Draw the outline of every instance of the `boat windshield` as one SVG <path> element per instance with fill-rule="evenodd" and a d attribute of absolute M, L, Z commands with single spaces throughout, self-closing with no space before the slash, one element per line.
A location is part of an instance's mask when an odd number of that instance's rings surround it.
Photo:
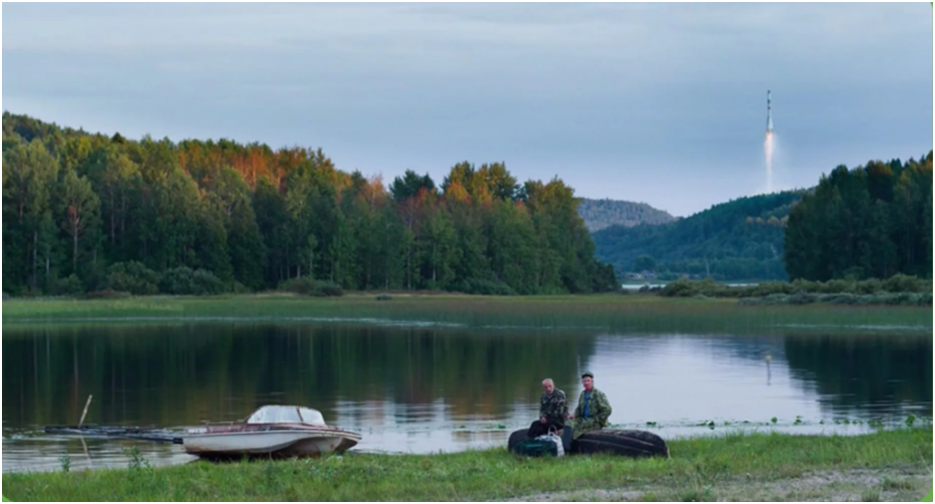
<path fill-rule="evenodd" d="M 254 412 L 247 420 L 247 424 L 276 423 L 302 423 L 314 425 L 325 425 L 323 417 L 319 411 L 305 407 L 289 406 L 264 406 Z"/>

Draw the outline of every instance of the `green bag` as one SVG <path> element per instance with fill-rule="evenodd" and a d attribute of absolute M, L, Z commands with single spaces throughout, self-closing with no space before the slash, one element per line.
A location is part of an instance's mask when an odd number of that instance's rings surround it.
<path fill-rule="evenodd" d="M 514 450 L 516 454 L 525 456 L 534 457 L 544 456 L 548 455 L 553 456 L 558 456 L 558 451 L 555 443 L 546 439 L 529 439 L 516 444 Z"/>

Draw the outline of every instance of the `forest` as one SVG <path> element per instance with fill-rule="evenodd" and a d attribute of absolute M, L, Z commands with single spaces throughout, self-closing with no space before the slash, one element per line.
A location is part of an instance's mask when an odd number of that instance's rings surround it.
<path fill-rule="evenodd" d="M 657 209 L 645 203 L 605 199 L 590 199 L 582 198 L 579 203 L 578 210 L 585 222 L 586 226 L 592 233 L 614 225 L 621 225 L 629 227 L 647 223 L 651 225 L 669 223 L 677 219 L 665 211 Z"/>
<path fill-rule="evenodd" d="M 685 275 L 722 280 L 786 280 L 782 261 L 784 224 L 790 209 L 802 196 L 801 190 L 741 198 L 720 204 L 688 217 L 663 225 L 615 226 L 594 233 L 598 258 L 612 264 L 620 272 L 654 272 L 662 279 L 673 279 Z"/>
<path fill-rule="evenodd" d="M 347 290 L 442 290 L 484 294 L 596 293 L 619 288 L 613 268 L 594 259 L 594 244 L 579 213 L 573 190 L 558 179 L 518 183 L 501 162 L 477 166 L 464 161 L 453 166 L 440 185 L 427 176 L 408 171 L 385 187 L 380 177 L 340 171 L 321 150 L 297 147 L 274 149 L 260 143 L 241 144 L 228 140 L 131 140 L 119 135 L 92 134 L 5 112 L 3 118 L 3 273 L 5 293 L 16 295 L 70 295 L 106 291 L 136 294 L 207 294 L 267 290 L 296 279 L 328 283 Z"/>
<path fill-rule="evenodd" d="M 912 159 L 904 163 L 897 159 L 887 163 L 872 161 L 851 170 L 842 165 L 821 178 L 816 188 L 805 195 L 789 214 L 784 241 L 785 251 L 784 264 L 790 278 L 820 281 L 849 278 L 888 278 L 898 273 L 932 279 L 933 198 L 932 187 L 932 151 L 918 161 Z"/>
<path fill-rule="evenodd" d="M 598 258 L 613 265 L 618 272 L 655 272 L 661 279 L 673 279 L 684 275 L 721 280 L 804 280 L 824 282 L 835 279 L 887 279 L 900 274 L 932 279 L 932 151 L 918 160 L 871 161 L 852 170 L 842 165 L 820 178 L 818 185 L 809 189 L 746 197 L 717 205 L 689 217 L 663 225 L 613 226 L 594 233 Z"/>

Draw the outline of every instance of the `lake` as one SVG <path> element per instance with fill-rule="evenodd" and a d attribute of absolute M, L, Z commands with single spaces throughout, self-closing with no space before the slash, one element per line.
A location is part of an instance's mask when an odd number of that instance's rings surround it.
<path fill-rule="evenodd" d="M 574 404 L 581 389 L 578 377 L 585 369 L 594 372 L 596 386 L 605 392 L 613 405 L 612 424 L 654 431 L 667 438 L 721 433 L 735 429 L 780 430 L 801 433 L 861 433 L 883 424 L 903 423 L 908 416 L 932 417 L 932 339 L 930 335 L 892 334 L 823 335 L 693 334 L 616 334 L 605 329 L 488 329 L 346 323 L 173 323 L 159 324 L 47 325 L 10 325 L 3 327 L 3 471 L 59 469 L 66 454 L 71 468 L 125 466 L 134 446 L 152 465 L 175 464 L 193 460 L 174 445 L 47 436 L 40 432 L 45 425 L 77 425 L 89 393 L 93 395 L 86 424 L 181 428 L 207 421 L 238 420 L 262 404 L 302 404 L 321 410 L 328 423 L 363 433 L 363 440 L 355 450 L 422 453 L 502 446 L 509 432 L 536 419 L 542 378 L 551 376 Z"/>

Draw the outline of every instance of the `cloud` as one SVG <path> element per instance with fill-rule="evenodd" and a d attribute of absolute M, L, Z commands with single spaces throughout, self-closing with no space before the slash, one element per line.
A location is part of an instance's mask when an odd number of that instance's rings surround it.
<path fill-rule="evenodd" d="M 773 89 L 776 127 L 791 158 L 809 161 L 788 168 L 787 179 L 801 185 L 816 179 L 829 161 L 862 162 L 866 156 L 908 156 L 902 151 L 931 149 L 932 19 L 915 4 L 279 4 L 16 4 L 4 5 L 3 55 L 7 74 L 3 91 L 4 108 L 71 125 L 135 135 L 229 137 L 244 141 L 321 146 L 344 168 L 395 175 L 407 167 L 421 167 L 440 177 L 457 160 L 506 160 L 519 177 L 560 175 L 587 196 L 643 199 L 639 193 L 657 192 L 654 204 L 682 214 L 748 192 L 759 173 L 766 88 Z M 712 190 L 698 195 L 693 188 L 720 179 Z"/>

